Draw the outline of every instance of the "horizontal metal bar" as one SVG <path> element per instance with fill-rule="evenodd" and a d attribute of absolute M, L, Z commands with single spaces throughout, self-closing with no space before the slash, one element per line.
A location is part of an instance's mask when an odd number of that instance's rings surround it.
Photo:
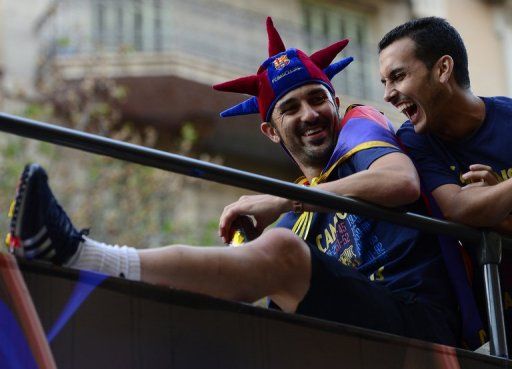
<path fill-rule="evenodd" d="M 386 208 L 347 197 L 339 196 L 323 191 L 247 172 L 141 146 L 42 122 L 3 113 L 0 113 L 0 130 L 25 137 L 52 143 L 139 164 L 233 186 L 304 202 L 339 211 L 343 211 L 419 229 L 426 232 L 446 235 L 455 237 L 460 240 L 475 243 L 479 243 L 481 239 L 481 232 L 468 226 L 429 217 L 413 213 Z"/>

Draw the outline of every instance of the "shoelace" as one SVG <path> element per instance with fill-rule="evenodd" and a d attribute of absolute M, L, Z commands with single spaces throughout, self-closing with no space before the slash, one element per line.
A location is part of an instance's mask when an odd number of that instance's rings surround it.
<path fill-rule="evenodd" d="M 48 223 L 49 227 L 54 235 L 63 235 L 64 239 L 59 241 L 63 242 L 66 238 L 70 241 L 81 241 L 84 234 L 89 234 L 87 229 L 87 233 L 80 231 L 80 232 L 75 229 L 71 221 L 64 210 L 56 200 L 52 197 L 52 203 L 49 207 L 49 211 L 47 216 L 54 221 Z M 71 239 L 67 238 L 71 237 Z"/>

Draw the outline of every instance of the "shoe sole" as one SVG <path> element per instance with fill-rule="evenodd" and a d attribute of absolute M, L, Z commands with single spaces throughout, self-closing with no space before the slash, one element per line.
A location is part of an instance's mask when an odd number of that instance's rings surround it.
<path fill-rule="evenodd" d="M 12 215 L 10 225 L 10 242 L 11 252 L 15 251 L 17 255 L 22 256 L 23 252 L 21 237 L 21 225 L 25 210 L 25 204 L 27 195 L 30 191 L 30 178 L 38 167 L 37 165 L 32 164 L 26 166 L 20 178 L 14 202 L 14 206 L 12 210 Z"/>

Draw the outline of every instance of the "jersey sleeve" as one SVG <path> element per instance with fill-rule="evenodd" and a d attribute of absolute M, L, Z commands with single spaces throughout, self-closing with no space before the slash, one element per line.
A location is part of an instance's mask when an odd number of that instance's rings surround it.
<path fill-rule="evenodd" d="M 354 162 L 360 170 L 366 169 L 374 161 L 381 156 L 391 152 L 401 151 L 400 147 L 392 126 L 388 119 L 381 113 L 373 108 L 368 106 L 359 106 L 352 109 L 346 114 L 342 121 L 342 126 L 336 147 L 330 160 L 327 168 L 332 168 L 352 158 L 357 154 L 357 157 Z M 383 150 L 373 150 L 379 148 Z"/>
<path fill-rule="evenodd" d="M 401 150 L 395 147 L 376 147 L 360 151 L 354 154 L 350 159 L 351 164 L 354 169 L 354 173 L 368 169 L 374 161 L 388 154 L 395 152 L 401 152 Z"/>
<path fill-rule="evenodd" d="M 416 134 L 412 125 L 407 122 L 398 130 L 397 135 L 401 142 L 405 148 L 406 152 L 411 158 L 415 165 L 427 192 L 431 192 L 440 186 L 447 184 L 455 184 L 460 185 L 456 172 L 450 168 L 447 158 L 443 158 L 443 154 L 441 148 L 434 146 L 427 135 Z"/>

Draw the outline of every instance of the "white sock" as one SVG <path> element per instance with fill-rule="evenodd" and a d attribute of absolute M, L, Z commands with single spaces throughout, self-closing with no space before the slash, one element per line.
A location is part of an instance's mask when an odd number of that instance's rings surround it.
<path fill-rule="evenodd" d="M 110 245 L 96 241 L 84 236 L 84 241 L 80 243 L 76 254 L 63 266 L 79 269 L 89 270 L 113 276 L 126 278 L 132 280 L 140 280 L 140 259 L 136 248 L 126 246 Z"/>

